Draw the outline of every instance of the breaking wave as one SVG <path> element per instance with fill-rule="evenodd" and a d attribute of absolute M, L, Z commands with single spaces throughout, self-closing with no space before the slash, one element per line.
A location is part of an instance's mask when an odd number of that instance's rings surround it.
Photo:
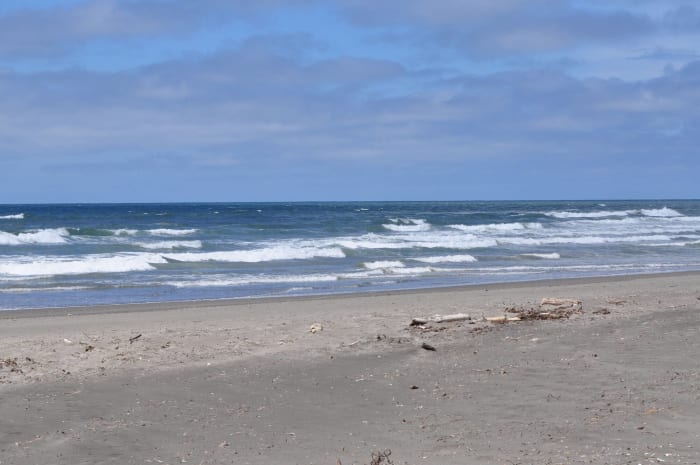
<path fill-rule="evenodd" d="M 32 232 L 27 232 L 16 234 L 0 231 L 0 245 L 7 245 L 14 246 L 18 245 L 55 244 L 59 244 L 66 243 L 70 234 L 68 230 L 64 228 L 58 228 L 54 229 L 45 229 Z"/>
<path fill-rule="evenodd" d="M 555 259 L 560 259 L 561 257 L 559 253 L 524 253 L 519 256 L 531 258 L 548 259 L 554 260 Z"/>
<path fill-rule="evenodd" d="M 507 233 L 515 231 L 532 230 L 536 230 L 543 229 L 543 225 L 540 223 L 521 223 L 518 222 L 514 223 L 503 223 L 479 225 L 468 225 L 456 224 L 447 226 L 450 228 L 471 233 Z"/>
<path fill-rule="evenodd" d="M 339 248 L 321 248 L 305 247 L 283 246 L 277 246 L 266 248 L 247 250 L 227 251 L 196 253 L 184 253 L 164 254 L 163 257 L 169 260 L 184 262 L 205 262 L 207 261 L 253 263 L 283 260 L 302 260 L 316 258 L 345 258 L 344 252 Z"/>
<path fill-rule="evenodd" d="M 375 261 L 373 262 L 369 262 L 363 263 L 363 267 L 370 270 L 382 269 L 393 268 L 402 268 L 406 266 L 400 261 Z"/>
<path fill-rule="evenodd" d="M 115 273 L 135 271 L 146 271 L 156 269 L 153 265 L 167 263 L 165 259 L 156 254 L 125 254 L 109 256 L 89 256 L 77 258 L 47 257 L 29 262 L 0 263 L 0 275 L 17 276 L 49 276 L 100 273 Z"/>
<path fill-rule="evenodd" d="M 388 219 L 392 223 L 381 225 L 386 229 L 391 231 L 400 232 L 416 232 L 427 231 L 431 229 L 431 225 L 427 221 L 423 219 L 400 218 Z"/>
<path fill-rule="evenodd" d="M 674 217 L 682 217 L 684 215 L 675 210 L 667 207 L 657 209 L 624 210 L 614 211 L 575 212 L 567 211 L 554 211 L 545 213 L 546 216 L 562 219 L 577 218 L 595 218 L 618 217 L 626 217 L 632 215 L 640 215 L 650 217 L 663 217 L 667 218 Z"/>
<path fill-rule="evenodd" d="M 477 259 L 471 255 L 465 254 L 461 255 L 457 255 L 437 256 L 429 257 L 413 258 L 412 260 L 430 264 L 449 263 L 460 263 L 477 262 Z"/>
<path fill-rule="evenodd" d="M 637 210 L 624 210 L 620 211 L 605 211 L 585 212 L 555 211 L 545 213 L 546 216 L 562 219 L 575 218 L 594 218 L 617 217 L 623 217 L 628 216 L 637 212 Z"/>
<path fill-rule="evenodd" d="M 640 210 L 641 214 L 645 216 L 654 217 L 679 217 L 684 215 L 675 210 L 671 209 L 667 207 L 664 207 L 660 209 L 644 209 Z"/>
<path fill-rule="evenodd" d="M 146 249 L 153 250 L 172 249 L 187 248 L 194 249 L 198 249 L 202 248 L 202 242 L 198 240 L 193 241 L 166 241 L 147 243 L 136 243 L 135 245 L 141 248 Z"/>
<path fill-rule="evenodd" d="M 237 286 L 256 284 L 295 283 L 329 282 L 338 280 L 338 276 L 328 275 L 297 275 L 275 276 L 253 275 L 246 275 L 235 277 L 214 277 L 207 279 L 188 281 L 167 281 L 162 284 L 179 288 L 198 287 L 214 287 Z"/>
<path fill-rule="evenodd" d="M 172 229 L 163 228 L 159 229 L 151 229 L 146 231 L 148 234 L 156 236 L 181 236 L 188 235 L 196 233 L 199 229 Z"/>
<path fill-rule="evenodd" d="M 2 216 L 0 216 L 0 219 L 24 219 L 24 213 L 20 213 L 18 214 L 14 214 Z"/>

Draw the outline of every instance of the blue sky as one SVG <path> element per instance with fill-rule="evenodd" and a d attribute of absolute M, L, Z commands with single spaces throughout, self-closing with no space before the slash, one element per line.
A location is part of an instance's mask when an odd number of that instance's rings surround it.
<path fill-rule="evenodd" d="M 581 1 L 547 0 L 339 1 L 283 0 L 4 0 L 0 5 L 0 203 L 81 202 L 524 199 L 700 198 L 700 7 L 691 1 L 621 0 Z"/>

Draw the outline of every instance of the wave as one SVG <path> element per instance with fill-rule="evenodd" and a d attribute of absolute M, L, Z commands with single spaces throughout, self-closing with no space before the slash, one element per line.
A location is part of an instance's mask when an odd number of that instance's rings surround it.
<path fill-rule="evenodd" d="M 18 214 L 14 214 L 2 216 L 0 216 L 0 219 L 24 219 L 24 213 L 20 213 Z"/>
<path fill-rule="evenodd" d="M 298 283 L 328 282 L 337 281 L 339 277 L 332 275 L 288 275 L 276 276 L 254 275 L 245 275 L 237 277 L 214 277 L 207 279 L 188 281 L 167 281 L 162 284 L 179 288 L 198 287 L 215 287 L 238 286 L 254 284 Z"/>
<path fill-rule="evenodd" d="M 197 232 L 199 229 L 173 229 L 162 228 L 158 229 L 151 229 L 146 231 L 148 234 L 156 236 L 180 236 L 189 235 Z"/>
<path fill-rule="evenodd" d="M 13 246 L 20 245 L 29 245 L 44 244 L 48 245 L 53 244 L 62 244 L 67 242 L 67 237 L 71 235 L 68 230 L 64 228 L 58 228 L 54 229 L 45 229 L 32 232 L 28 232 L 16 234 L 0 231 L 0 245 L 9 245 Z"/>
<path fill-rule="evenodd" d="M 524 253 L 519 256 L 531 258 L 548 259 L 560 259 L 561 257 L 559 253 Z"/>
<path fill-rule="evenodd" d="M 165 259 L 174 261 L 185 262 L 204 262 L 208 261 L 253 263 L 283 260 L 300 260 L 316 258 L 345 258 L 345 253 L 339 248 L 325 248 L 282 246 L 249 250 L 227 251 L 196 253 L 182 253 L 166 254 L 162 255 Z"/>
<path fill-rule="evenodd" d="M 165 241 L 149 243 L 136 243 L 135 245 L 139 247 L 144 249 L 155 250 L 168 249 L 191 248 L 198 249 L 202 248 L 202 242 L 198 240 L 192 241 Z"/>
<path fill-rule="evenodd" d="M 0 264 L 0 275 L 29 277 L 34 276 L 46 276 L 69 275 L 100 273 L 115 273 L 137 271 L 147 271 L 155 269 L 154 264 L 163 264 L 168 262 L 158 254 L 120 254 L 122 255 L 73 257 L 71 258 L 45 257 L 41 259 L 30 261 Z"/>
<path fill-rule="evenodd" d="M 394 275 L 408 276 L 409 275 L 416 276 L 418 275 L 432 273 L 439 270 L 432 267 L 407 267 L 401 263 L 401 266 L 391 266 L 379 268 L 369 269 L 365 271 L 346 273 L 342 273 L 338 275 L 338 279 L 363 279 L 381 276 Z"/>
<path fill-rule="evenodd" d="M 86 290 L 91 288 L 87 286 L 56 286 L 54 287 L 28 287 L 4 288 L 0 289 L 0 293 L 30 293 L 46 291 L 67 291 Z"/>
<path fill-rule="evenodd" d="M 449 263 L 458 263 L 477 262 L 478 260 L 471 255 L 465 254 L 463 255 L 455 255 L 439 256 L 416 258 L 412 258 L 412 260 L 430 264 Z"/>
<path fill-rule="evenodd" d="M 553 237 L 531 238 L 506 238 L 498 239 L 499 244 L 528 245 L 567 244 L 589 244 L 622 243 L 630 243 L 652 241 L 670 241 L 672 237 L 665 235 L 654 235 L 650 236 L 623 236 L 615 237 L 597 236 Z"/>
<path fill-rule="evenodd" d="M 624 210 L 620 211 L 605 211 L 583 212 L 559 211 L 554 211 L 543 213 L 548 216 L 561 219 L 574 218 L 589 218 L 620 217 L 624 217 L 638 212 L 638 210 Z"/>
<path fill-rule="evenodd" d="M 137 234 L 139 230 L 122 228 L 123 229 L 120 229 L 112 230 L 113 234 L 117 236 L 132 236 Z"/>
<path fill-rule="evenodd" d="M 543 213 L 547 216 L 561 219 L 578 218 L 595 218 L 618 217 L 626 217 L 632 215 L 638 215 L 650 217 L 672 218 L 673 217 L 683 217 L 684 215 L 677 211 L 668 207 L 664 207 L 659 209 L 620 210 L 616 211 L 603 211 L 583 212 L 561 211 L 554 211 Z"/>
<path fill-rule="evenodd" d="M 645 216 L 654 217 L 666 217 L 664 218 L 673 217 L 680 217 L 684 215 L 675 210 L 671 209 L 667 207 L 664 207 L 660 209 L 644 209 L 640 210 L 641 214 Z"/>
<path fill-rule="evenodd" d="M 444 232 L 427 234 L 409 234 L 385 236 L 372 233 L 357 237 L 339 238 L 325 242 L 351 250 L 366 249 L 403 249 L 426 248 L 470 249 L 494 247 L 498 245 L 497 240 L 490 238 L 480 238 L 472 234 L 464 234 Z"/>
<path fill-rule="evenodd" d="M 391 231 L 400 232 L 416 232 L 427 231 L 431 229 L 431 225 L 426 220 L 422 219 L 400 218 L 388 219 L 392 223 L 381 225 L 386 229 Z"/>
<path fill-rule="evenodd" d="M 363 263 L 363 267 L 370 270 L 382 269 L 391 268 L 401 268 L 406 266 L 400 261 L 376 261 L 370 262 Z"/>
<path fill-rule="evenodd" d="M 543 229 L 543 225 L 540 223 L 521 223 L 517 222 L 515 223 L 502 223 L 478 225 L 464 225 L 460 224 L 448 225 L 449 228 L 471 233 L 506 233 L 516 231 L 530 230 L 534 229 L 536 230 Z"/>

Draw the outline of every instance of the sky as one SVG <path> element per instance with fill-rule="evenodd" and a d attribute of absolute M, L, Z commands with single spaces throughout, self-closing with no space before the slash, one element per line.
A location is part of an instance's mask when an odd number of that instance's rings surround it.
<path fill-rule="evenodd" d="M 695 1 L 655 0 L 372 0 L 3 0 L 0 4 L 0 203 L 97 202 L 587 199 L 700 198 L 700 7 Z"/>

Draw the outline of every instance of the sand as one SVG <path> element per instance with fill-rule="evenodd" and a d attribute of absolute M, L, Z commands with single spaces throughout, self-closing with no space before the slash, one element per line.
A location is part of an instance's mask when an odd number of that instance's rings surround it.
<path fill-rule="evenodd" d="M 0 312 L 0 464 L 369 464 L 372 452 L 389 450 L 394 464 L 601 464 L 700 463 L 700 273 L 535 282 L 403 292 L 278 300 L 224 301 Z M 581 299 L 583 310 L 561 319 L 490 323 L 483 318 L 507 315 L 506 308 L 537 310 L 542 297 Z M 467 312 L 473 320 L 409 327 L 413 317 Z"/>

